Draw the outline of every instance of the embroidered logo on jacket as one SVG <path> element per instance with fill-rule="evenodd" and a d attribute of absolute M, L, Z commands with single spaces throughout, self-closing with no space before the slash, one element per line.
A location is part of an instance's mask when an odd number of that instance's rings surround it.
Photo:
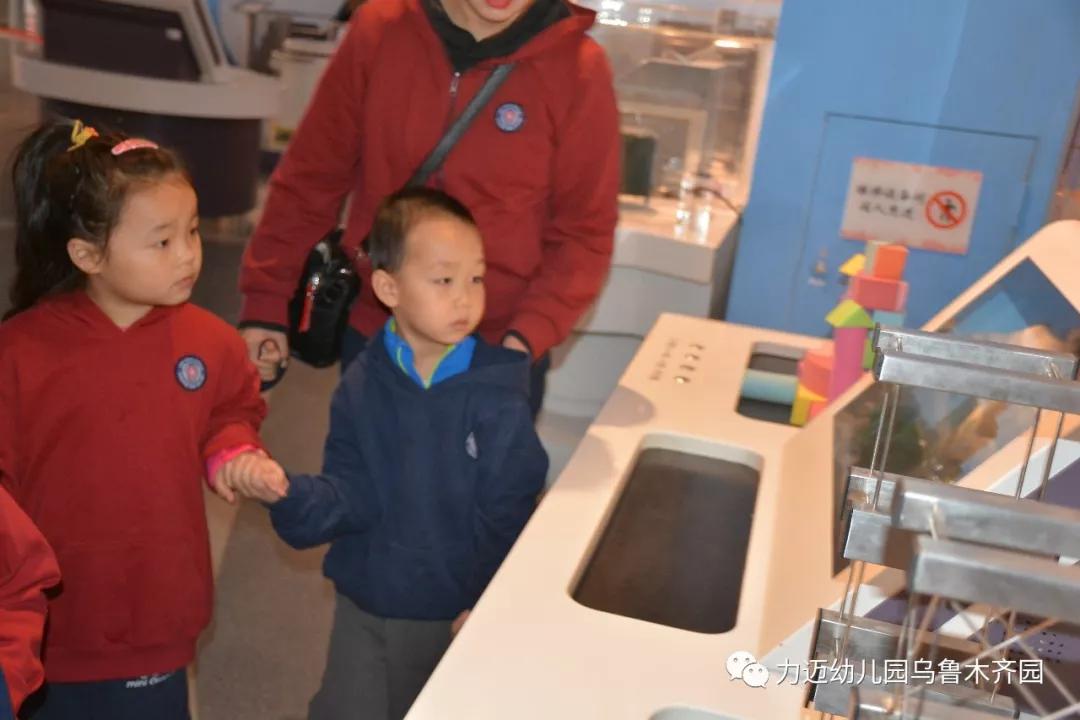
<path fill-rule="evenodd" d="M 207 371 L 206 366 L 202 359 L 194 355 L 187 355 L 179 359 L 175 368 L 175 376 L 180 385 L 185 389 L 189 391 L 194 391 L 199 389 L 205 384 L 207 376 Z"/>
<path fill-rule="evenodd" d="M 474 460 L 478 459 L 478 446 L 473 432 L 470 432 L 467 437 L 465 443 L 465 448 L 468 455 Z"/>
<path fill-rule="evenodd" d="M 496 125 L 501 131 L 509 133 L 518 131 L 523 125 L 525 121 L 525 113 L 523 107 L 517 103 L 510 102 L 500 105 L 495 112 L 495 121 Z"/>

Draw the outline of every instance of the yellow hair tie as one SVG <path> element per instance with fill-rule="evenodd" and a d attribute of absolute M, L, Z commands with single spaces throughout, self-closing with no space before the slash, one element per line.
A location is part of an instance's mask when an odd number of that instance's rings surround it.
<path fill-rule="evenodd" d="M 69 152 L 82 146 L 90 139 L 98 136 L 98 132 L 92 126 L 84 125 L 81 121 L 76 120 L 73 126 L 70 139 L 72 143 L 67 150 Z"/>

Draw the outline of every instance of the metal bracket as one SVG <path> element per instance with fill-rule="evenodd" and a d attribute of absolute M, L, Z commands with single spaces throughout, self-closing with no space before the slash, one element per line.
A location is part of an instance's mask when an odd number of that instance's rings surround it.
<path fill-rule="evenodd" d="M 877 326 L 874 332 L 872 343 L 876 351 L 892 353 L 900 352 L 932 359 L 951 361 L 1046 377 L 1056 377 L 1067 380 L 1076 378 L 1079 360 L 1071 354 L 1042 351 L 1020 346 L 970 340 L 954 336 L 888 327 Z"/>
<path fill-rule="evenodd" d="M 938 692 L 935 697 L 913 698 L 908 700 L 906 710 L 895 693 L 875 688 L 858 687 L 851 690 L 849 706 L 843 714 L 850 720 L 999 720 L 1003 717 L 1016 718 L 1019 714 L 1014 706 L 997 708 L 971 704 L 962 698 L 951 698 Z"/>
<path fill-rule="evenodd" d="M 864 676 L 859 678 L 860 682 L 821 682 L 819 678 L 812 678 L 808 685 L 804 705 L 820 712 L 844 715 L 848 708 L 851 688 L 870 685 L 891 688 L 903 687 L 895 683 L 885 683 L 887 661 L 893 662 L 902 630 L 900 626 L 863 617 L 850 617 L 842 621 L 838 612 L 822 609 L 818 614 L 811 643 L 812 651 L 811 660 L 828 660 L 836 657 L 836 648 L 840 646 L 846 632 L 847 638 L 843 659 L 836 662 L 845 662 L 862 671 Z M 961 697 L 965 706 L 989 709 L 1003 713 L 1007 717 L 1014 717 L 1015 704 L 1010 697 L 1000 695 L 991 702 L 990 694 L 974 687 L 961 685 L 953 686 L 936 685 L 924 691 L 926 698 L 956 704 Z M 926 632 L 923 636 L 924 646 L 929 650 L 929 643 L 934 641 L 936 648 L 935 661 L 949 659 L 960 663 L 978 654 L 982 646 L 970 641 Z M 921 654 L 917 659 L 926 660 Z"/>
<path fill-rule="evenodd" d="M 924 536 L 917 538 L 915 554 L 908 576 L 909 592 L 942 596 L 966 602 L 1014 609 L 1023 613 L 1080 624 L 1080 566 L 1059 565 L 1056 560 L 950 540 L 933 539 Z"/>
<path fill-rule="evenodd" d="M 940 535 L 956 540 L 978 543 L 1020 551 L 1052 556 L 1080 557 L 1080 511 L 1065 507 L 913 478 L 902 478 L 893 497 L 892 512 L 893 527 L 928 534 L 936 517 Z"/>
<path fill-rule="evenodd" d="M 879 352 L 874 362 L 874 376 L 880 381 L 947 392 L 1074 414 L 1080 413 L 1080 384 L 1070 380 L 1034 376 L 1024 373 L 914 355 L 904 352 Z"/>

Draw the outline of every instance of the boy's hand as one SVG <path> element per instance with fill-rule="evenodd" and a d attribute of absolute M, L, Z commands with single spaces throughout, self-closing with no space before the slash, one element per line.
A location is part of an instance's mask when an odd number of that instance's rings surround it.
<path fill-rule="evenodd" d="M 471 611 L 468 608 L 459 614 L 452 622 L 451 629 L 451 637 L 455 636 L 460 631 L 467 619 Z"/>
<path fill-rule="evenodd" d="M 248 452 L 235 457 L 223 465 L 216 475 L 215 486 L 227 501 L 233 502 L 234 492 L 244 497 L 255 499 L 268 503 L 276 502 L 287 495 L 288 485 L 287 476 L 279 464 L 261 452 Z"/>

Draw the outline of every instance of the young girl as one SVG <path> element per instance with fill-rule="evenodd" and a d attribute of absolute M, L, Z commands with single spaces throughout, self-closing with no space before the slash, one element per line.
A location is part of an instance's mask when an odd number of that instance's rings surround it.
<path fill-rule="evenodd" d="M 0 479 L 54 548 L 63 578 L 60 590 L 50 603 L 43 655 L 47 682 L 40 706 L 29 710 L 32 719 L 188 719 L 185 666 L 193 660 L 196 639 L 210 618 L 212 590 L 208 535 L 199 478 L 206 474 L 217 493 L 232 502 L 226 467 L 264 460 L 257 431 L 266 411 L 244 344 L 230 325 L 187 302 L 202 265 L 195 192 L 175 155 L 145 140 L 99 134 L 77 122 L 40 127 L 18 149 L 13 174 L 16 198 L 16 274 L 11 294 L 13 306 L 0 328 Z"/>
<path fill-rule="evenodd" d="M 46 610 L 45 591 L 58 583 L 59 575 L 54 553 L 29 519 L 4 490 L 0 487 L 0 720 L 11 720 L 25 698 L 42 683 L 43 673 L 39 657 Z"/>

